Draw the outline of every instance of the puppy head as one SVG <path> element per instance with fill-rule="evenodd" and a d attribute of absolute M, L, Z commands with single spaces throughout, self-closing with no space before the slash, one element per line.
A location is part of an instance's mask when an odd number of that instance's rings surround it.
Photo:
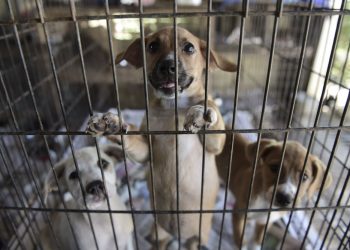
<path fill-rule="evenodd" d="M 107 195 L 110 197 L 116 194 L 116 176 L 114 167 L 114 163 L 121 157 L 121 152 L 119 148 L 115 148 L 115 146 L 110 145 L 106 146 L 100 147 L 101 162 L 99 161 L 96 149 L 95 147 L 85 147 L 75 152 L 76 159 L 79 170 L 79 173 L 76 168 L 73 157 L 70 157 L 61 161 L 54 166 L 54 168 L 58 183 L 62 192 L 70 192 L 76 202 L 82 207 L 84 207 L 84 196 L 86 201 L 87 207 L 93 209 L 105 204 Z M 44 198 L 46 199 L 49 193 L 58 189 L 55 176 L 51 170 L 50 171 L 46 178 L 44 186 Z M 105 182 L 103 180 L 101 170 L 103 170 Z M 82 184 L 82 190 L 80 186 L 79 177 Z"/>
<path fill-rule="evenodd" d="M 155 90 L 158 97 L 162 98 L 171 99 L 175 97 L 175 76 L 174 39 L 174 31 L 172 27 L 167 27 L 145 37 L 145 43 L 147 67 L 146 69 L 149 81 Z M 184 28 L 178 28 L 177 31 L 178 79 L 179 89 L 178 87 L 179 94 L 185 94 L 188 96 L 195 94 L 202 87 L 202 82 L 203 72 L 206 66 L 206 51 L 207 47 L 205 42 L 192 34 Z M 116 59 L 116 64 L 125 59 L 137 68 L 142 67 L 143 62 L 141 38 L 134 41 L 127 49 L 126 51 L 119 54 Z M 212 50 L 210 50 L 210 69 L 218 68 L 225 71 L 232 72 L 236 71 L 236 65 L 232 64 Z"/>
<path fill-rule="evenodd" d="M 297 201 L 306 196 L 310 199 L 315 192 L 320 189 L 322 180 L 325 172 L 325 166 L 317 157 L 309 154 L 306 165 L 305 171 L 303 176 L 301 176 L 307 151 L 301 144 L 295 141 L 287 141 L 284 159 L 282 166 L 279 182 L 277 188 L 274 202 L 274 206 L 279 207 L 286 207 L 292 205 L 296 195 L 298 184 L 301 177 L 302 180 Z M 279 142 L 274 140 L 262 139 L 259 150 L 257 167 L 261 172 L 263 180 L 263 187 L 266 198 L 270 201 L 272 197 L 274 185 L 276 182 L 279 169 L 283 146 L 283 142 Z M 256 143 L 253 143 L 247 146 L 247 155 L 252 163 L 255 156 L 256 147 Z M 325 188 L 329 187 L 332 179 L 330 173 L 328 173 L 325 183 Z"/>

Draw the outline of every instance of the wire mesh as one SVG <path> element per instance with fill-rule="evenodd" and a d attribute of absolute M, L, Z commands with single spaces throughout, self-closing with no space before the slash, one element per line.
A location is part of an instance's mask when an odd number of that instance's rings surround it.
<path fill-rule="evenodd" d="M 133 237 L 135 249 L 149 249 L 144 230 L 157 225 L 159 214 L 175 214 L 177 219 L 177 242 L 182 245 L 181 214 L 199 214 L 198 237 L 201 245 L 202 214 L 213 213 L 213 229 L 216 240 L 211 240 L 209 249 L 230 249 L 233 243 L 229 224 L 232 212 L 245 214 L 244 231 L 251 213 L 265 213 L 267 218 L 263 233 L 262 249 L 269 249 L 270 239 L 276 236 L 279 243 L 274 249 L 288 248 L 288 238 L 297 239 L 297 247 L 316 249 L 345 249 L 349 247 L 350 204 L 349 179 L 350 175 L 349 160 L 350 116 L 348 110 L 350 95 L 349 59 L 350 43 L 350 1 L 289 1 L 285 0 L 271 1 L 201 1 L 201 6 L 183 6 L 181 1 L 159 1 L 148 7 L 147 1 L 40 0 L 0 2 L 0 90 L 0 187 L 0 248 L 25 249 L 36 246 L 42 249 L 41 230 L 46 227 L 55 239 L 55 247 L 60 248 L 50 216 L 53 212 L 65 213 L 69 222 L 71 213 L 86 213 L 89 218 L 90 230 L 95 242 L 95 248 L 100 249 L 90 214 L 108 213 L 114 237 L 114 246 L 118 249 L 118 240 L 112 214 L 131 214 L 134 230 Z M 201 183 L 200 209 L 180 210 L 181 193 L 179 187 L 179 135 L 184 136 L 192 133 L 182 130 L 178 113 L 178 70 L 175 66 L 176 83 L 174 130 L 164 131 L 153 130 L 150 124 L 150 102 L 153 97 L 148 81 L 145 41 L 147 34 L 165 26 L 173 26 L 173 37 L 178 38 L 177 27 L 185 27 L 206 41 L 205 97 L 203 101 L 206 113 L 209 93 L 214 96 L 224 117 L 229 119 L 225 130 L 203 130 L 198 133 L 202 138 L 203 153 L 198 161 L 202 161 L 202 176 L 195 176 Z M 146 122 L 145 130 L 121 132 L 122 161 L 125 174 L 125 200 L 129 207 L 127 211 L 111 209 L 109 202 L 107 211 L 88 209 L 71 209 L 65 206 L 65 190 L 61 190 L 54 168 L 55 163 L 68 156 L 73 157 L 76 169 L 80 170 L 75 151 L 83 145 L 94 145 L 101 165 L 100 142 L 85 134 L 86 121 L 95 111 L 106 111 L 113 106 L 120 115 L 128 109 L 145 110 Z M 265 136 L 283 141 L 280 165 L 271 200 L 266 208 L 249 208 L 255 182 L 259 145 L 256 150 L 248 193 L 247 209 L 233 209 L 229 188 L 234 144 L 234 134 L 254 135 L 259 143 Z M 162 178 L 153 173 L 154 139 L 156 135 L 171 135 L 175 137 L 176 173 L 176 209 L 168 211 L 159 210 L 154 200 L 150 199 L 147 206 L 140 207 L 135 192 L 135 181 L 125 149 L 125 136 L 146 135 L 149 150 L 149 167 L 151 184 L 147 197 L 155 196 L 155 178 Z M 298 184 L 297 198 L 308 156 L 315 155 L 325 163 L 326 171 L 319 191 L 313 199 L 298 205 L 295 198 L 291 207 L 276 209 L 273 205 L 284 159 L 286 143 L 292 139 L 300 142 L 308 149 Z M 230 143 L 230 157 L 227 163 L 227 177 L 221 189 L 222 200 L 214 209 L 203 209 L 203 189 L 211 184 L 204 181 L 206 150 L 206 135 L 225 133 Z M 126 48 L 131 40 L 139 37 L 142 42 L 142 73 L 124 65 L 115 65 L 115 56 Z M 212 47 L 237 63 L 237 72 L 233 76 L 209 71 L 210 51 Z M 42 193 L 45 175 L 54 172 L 62 207 L 45 205 Z M 284 232 L 278 237 L 269 231 L 269 219 L 275 211 L 287 211 L 280 225 Z M 242 126 L 240 119 L 242 110 L 250 117 L 251 127 Z M 179 65 L 178 42 L 174 39 L 175 65 Z M 334 176 L 330 189 L 324 190 L 327 174 Z M 152 216 L 145 227 L 142 217 Z M 70 225 L 71 232 L 76 242 L 75 230 Z M 84 188 L 79 178 L 82 193 Z M 157 243 L 159 233 L 156 229 Z"/>

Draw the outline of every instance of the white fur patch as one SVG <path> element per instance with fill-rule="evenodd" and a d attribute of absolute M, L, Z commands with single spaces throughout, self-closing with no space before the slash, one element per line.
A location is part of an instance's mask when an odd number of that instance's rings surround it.
<path fill-rule="evenodd" d="M 297 191 L 297 187 L 292 181 L 290 177 L 288 177 L 287 182 L 284 183 L 279 185 L 278 186 L 277 190 L 286 194 L 290 195 L 291 197 L 295 197 L 295 195 Z"/>

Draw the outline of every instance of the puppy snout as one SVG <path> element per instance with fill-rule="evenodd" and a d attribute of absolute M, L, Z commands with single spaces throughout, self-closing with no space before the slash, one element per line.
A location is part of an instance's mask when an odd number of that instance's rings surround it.
<path fill-rule="evenodd" d="M 160 61 L 157 68 L 158 72 L 159 73 L 163 75 L 174 75 L 175 73 L 175 64 L 174 60 L 170 59 L 166 59 L 161 61 Z"/>
<path fill-rule="evenodd" d="M 105 193 L 105 187 L 102 181 L 98 180 L 94 180 L 96 181 L 93 181 L 86 186 L 86 192 L 89 194 L 96 195 L 100 194 Z"/>
<path fill-rule="evenodd" d="M 279 206 L 285 207 L 291 204 L 292 202 L 292 197 L 289 195 L 284 193 L 278 192 L 276 194 L 276 201 Z"/>

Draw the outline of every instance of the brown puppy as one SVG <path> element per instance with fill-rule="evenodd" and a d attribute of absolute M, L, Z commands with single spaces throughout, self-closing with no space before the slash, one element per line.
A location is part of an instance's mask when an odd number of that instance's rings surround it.
<path fill-rule="evenodd" d="M 274 185 L 276 181 L 280 163 L 283 145 L 283 142 L 267 139 L 261 139 L 254 183 L 249 207 L 250 209 L 269 208 L 272 198 Z M 234 138 L 234 145 L 229 188 L 234 193 L 236 200 L 235 209 L 246 209 L 247 205 L 249 186 L 253 170 L 253 165 L 257 144 L 248 142 L 242 135 L 236 134 Z M 279 182 L 277 186 L 275 199 L 273 204 L 273 208 L 280 208 L 287 207 L 293 204 L 307 151 L 301 144 L 295 141 L 287 141 L 284 159 L 280 176 Z M 315 192 L 319 189 L 325 172 L 325 167 L 321 161 L 313 155 L 309 155 L 306 165 L 305 174 L 303 175 L 299 193 L 297 198 L 297 202 L 306 196 L 310 199 Z M 260 249 L 260 245 L 262 241 L 263 233 L 267 220 L 267 212 L 248 213 L 247 220 L 256 222 L 253 248 Z M 227 174 L 227 165 L 229 161 L 231 140 L 227 140 L 222 154 L 217 156 L 217 164 L 220 177 L 225 181 Z M 242 234 L 244 219 L 244 213 L 233 212 L 232 218 L 233 222 L 234 239 L 236 247 L 240 245 Z M 286 212 L 271 212 L 269 225 L 282 217 Z M 332 177 L 328 174 L 325 184 L 325 188 L 331 184 Z M 246 248 L 248 241 L 244 238 L 242 248 Z"/>
<path fill-rule="evenodd" d="M 206 43 L 183 28 L 177 28 L 178 58 L 178 130 L 186 130 L 196 133 L 205 126 L 208 130 L 224 130 L 224 122 L 219 111 L 209 95 L 207 112 L 204 111 L 205 92 L 204 87 L 204 73 L 206 62 Z M 175 131 L 175 70 L 173 28 L 165 28 L 157 32 L 149 35 L 145 38 L 145 42 L 148 80 L 155 91 L 156 98 L 151 101 L 149 113 L 149 124 L 150 130 L 161 131 Z M 179 210 L 200 210 L 202 164 L 202 156 L 203 152 L 202 137 L 194 134 L 178 135 L 178 158 Z M 176 159 L 176 138 L 174 134 L 158 134 L 152 136 L 154 183 L 155 196 L 153 197 L 156 210 L 177 210 Z M 206 136 L 205 153 L 205 163 L 203 197 L 203 209 L 213 209 L 219 185 L 219 180 L 214 157 L 221 152 L 225 141 L 225 134 L 212 134 Z M 135 130 L 135 126 L 123 124 L 120 128 L 119 118 L 111 113 L 92 117 L 89 123 L 87 132 L 94 135 L 109 134 L 126 130 Z M 178 237 L 177 214 L 159 214 L 157 227 L 161 250 L 169 246 L 178 249 L 175 245 L 177 241 L 172 239 L 172 235 Z M 182 243 L 190 249 L 198 249 L 199 214 L 180 214 L 180 230 Z M 127 155 L 135 161 L 142 162 L 149 160 L 149 147 L 147 137 L 139 135 L 126 135 L 125 140 L 125 147 Z M 118 55 L 116 61 L 126 60 L 137 68 L 143 66 L 141 39 L 137 39 L 130 45 L 126 51 Z M 210 69 L 219 68 L 223 70 L 232 72 L 236 70 L 236 66 L 210 50 Z M 201 243 L 204 247 L 207 243 L 211 226 L 212 214 L 208 213 L 202 215 Z M 120 143 L 120 136 L 109 136 L 111 140 Z M 152 195 L 152 181 L 148 177 L 149 189 Z M 146 131 L 146 120 L 144 120 L 141 130 Z M 151 237 L 155 240 L 154 230 Z"/>

